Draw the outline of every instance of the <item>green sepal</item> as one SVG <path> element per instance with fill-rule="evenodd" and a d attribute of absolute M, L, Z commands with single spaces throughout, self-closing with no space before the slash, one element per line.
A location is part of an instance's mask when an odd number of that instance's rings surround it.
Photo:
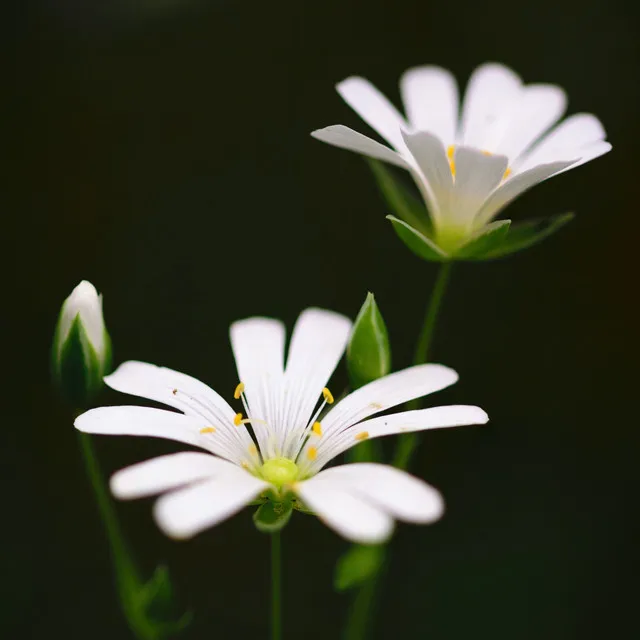
<path fill-rule="evenodd" d="M 441 249 L 430 239 L 418 230 L 407 223 L 393 216 L 389 215 L 386 219 L 390 220 L 398 236 L 409 249 L 419 257 L 427 261 L 442 262 L 450 261 L 450 256 Z"/>
<path fill-rule="evenodd" d="M 381 545 L 352 545 L 348 551 L 340 557 L 336 566 L 334 577 L 334 587 L 337 591 L 342 592 L 351 589 L 360 585 L 376 574 L 384 560 L 384 547 Z"/>
<path fill-rule="evenodd" d="M 528 220 L 520 223 L 512 224 L 503 242 L 497 247 L 486 255 L 483 259 L 491 259 L 498 258 L 521 251 L 538 243 L 556 232 L 575 217 L 573 213 L 566 213 L 542 219 L 538 219 Z"/>
<path fill-rule="evenodd" d="M 511 224 L 511 220 L 500 220 L 491 223 L 485 226 L 463 246 L 454 253 L 454 259 L 475 260 L 484 260 L 490 254 L 501 246 L 504 242 L 508 234 Z"/>
<path fill-rule="evenodd" d="M 379 188 L 387 204 L 397 217 L 403 220 L 424 234 L 430 234 L 432 229 L 428 211 L 423 203 L 410 189 L 408 185 L 395 176 L 387 164 L 377 160 L 366 159 L 373 173 Z"/>
<path fill-rule="evenodd" d="M 253 516 L 253 520 L 256 527 L 261 532 L 270 534 L 280 531 L 289 521 L 292 513 L 293 507 L 291 500 L 287 500 L 280 502 L 269 500 L 260 506 L 255 512 Z"/>
<path fill-rule="evenodd" d="M 79 313 L 74 320 L 65 341 L 60 348 L 58 344 L 59 337 L 57 329 L 52 352 L 52 366 L 54 379 L 61 394 L 69 405 L 77 409 L 83 409 L 89 406 L 102 386 L 103 368 L 100 363 L 99 359 L 86 334 Z"/>
<path fill-rule="evenodd" d="M 356 389 L 389 373 L 391 368 L 391 353 L 387 329 L 373 294 L 369 292 L 355 320 L 347 349 L 347 364 L 351 388 Z"/>
<path fill-rule="evenodd" d="M 155 570 L 151 578 L 138 589 L 135 595 L 135 600 L 139 613 L 138 623 L 144 631 L 142 637 L 165 638 L 177 634 L 189 625 L 193 619 L 193 615 L 191 611 L 184 612 L 180 617 L 176 617 L 174 595 L 168 568 L 160 564 Z"/>

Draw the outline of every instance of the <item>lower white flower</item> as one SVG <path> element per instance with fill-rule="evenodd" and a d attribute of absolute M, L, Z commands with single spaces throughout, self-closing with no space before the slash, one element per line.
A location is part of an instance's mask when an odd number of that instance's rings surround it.
<path fill-rule="evenodd" d="M 295 508 L 313 511 L 329 526 L 350 540 L 374 544 L 390 537 L 395 519 L 418 523 L 434 522 L 443 514 L 443 501 L 438 491 L 405 472 L 381 464 L 357 463 L 321 470 L 331 460 L 364 439 L 398 433 L 487 422 L 486 412 L 475 406 L 447 406 L 384 415 L 370 419 L 375 414 L 449 386 L 459 378 L 453 370 L 437 364 L 415 366 L 378 379 L 343 398 L 319 421 L 320 414 L 334 399 L 325 385 L 344 353 L 352 323 L 342 315 L 319 309 L 308 309 L 300 315 L 291 339 L 285 368 L 285 328 L 280 321 L 259 317 L 238 321 L 231 326 L 231 341 L 240 380 L 233 397 L 242 402 L 246 419 L 206 384 L 176 371 L 130 360 L 104 379 L 112 389 L 166 404 L 182 412 L 135 406 L 117 406 L 94 409 L 81 415 L 74 424 L 81 431 L 98 434 L 151 436 L 172 439 L 205 449 L 208 453 L 183 452 L 152 459 L 117 472 L 111 479 L 111 489 L 118 498 L 129 499 L 167 493 L 155 503 L 155 518 L 163 531 L 174 538 L 187 538 L 223 520 L 254 501 L 291 499 Z"/>

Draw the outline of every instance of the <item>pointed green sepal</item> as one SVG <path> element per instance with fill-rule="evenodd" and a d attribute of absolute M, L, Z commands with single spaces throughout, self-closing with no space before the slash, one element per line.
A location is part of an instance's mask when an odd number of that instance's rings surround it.
<path fill-rule="evenodd" d="M 543 219 L 537 219 L 525 221 L 520 223 L 512 224 L 505 238 L 501 244 L 486 255 L 483 259 L 494 259 L 524 250 L 540 242 L 555 233 L 574 218 L 574 213 L 566 213 Z"/>
<path fill-rule="evenodd" d="M 269 499 L 254 512 L 253 519 L 255 525 L 258 530 L 264 533 L 275 533 L 279 531 L 289 522 L 293 508 L 292 502 L 290 500 L 282 502 L 275 502 Z"/>
<path fill-rule="evenodd" d="M 511 224 L 511 220 L 500 220 L 491 223 L 485 226 L 463 246 L 454 253 L 454 259 L 473 260 L 483 260 L 494 251 L 498 249 L 504 242 L 508 234 Z"/>
<path fill-rule="evenodd" d="M 431 230 L 430 219 L 426 208 L 422 201 L 418 198 L 404 182 L 394 175 L 393 170 L 380 160 L 366 159 L 373 173 L 379 188 L 388 206 L 396 216 L 424 234 L 429 234 Z"/>
<path fill-rule="evenodd" d="M 354 390 L 389 373 L 391 368 L 391 353 L 387 329 L 373 294 L 369 292 L 359 312 L 354 324 L 347 349 L 347 361 L 350 383 Z"/>
<path fill-rule="evenodd" d="M 393 216 L 386 216 L 390 220 L 398 236 L 409 249 L 419 257 L 427 261 L 444 262 L 450 260 L 450 256 L 441 249 L 431 240 L 422 233 L 407 223 Z"/>
<path fill-rule="evenodd" d="M 360 585 L 377 573 L 384 560 L 384 549 L 382 545 L 353 545 L 346 553 L 341 556 L 336 566 L 334 577 L 334 586 L 337 591 L 341 592 L 351 589 Z"/>

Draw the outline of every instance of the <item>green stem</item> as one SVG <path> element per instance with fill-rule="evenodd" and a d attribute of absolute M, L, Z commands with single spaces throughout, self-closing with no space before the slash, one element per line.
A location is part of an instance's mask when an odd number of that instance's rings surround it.
<path fill-rule="evenodd" d="M 271 564 L 272 586 L 272 594 L 271 603 L 272 607 L 271 618 L 271 640 L 281 640 L 282 636 L 281 615 L 281 591 L 282 587 L 281 574 L 281 536 L 280 532 L 271 533 Z"/>
<path fill-rule="evenodd" d="M 443 299 L 449 280 L 452 263 L 442 263 L 429 302 L 415 352 L 413 361 L 414 365 L 426 363 L 429 355 L 429 350 L 432 341 Z M 400 436 L 392 464 L 399 469 L 407 469 L 417 446 L 419 438 L 417 433 L 409 433 Z M 414 410 L 420 408 L 420 399 L 408 403 L 408 410 Z"/>
<path fill-rule="evenodd" d="M 381 579 L 388 561 L 387 547 L 382 548 L 383 557 L 377 571 L 369 578 L 359 590 L 352 604 L 344 635 L 344 640 L 363 640 L 367 635 L 379 590 Z M 414 356 L 414 364 L 422 364 L 427 362 L 429 352 L 443 298 L 448 284 L 452 263 L 442 263 L 429 302 Z M 417 434 L 409 433 L 400 437 L 392 464 L 397 468 L 406 469 L 417 446 L 418 442 Z M 419 399 L 408 404 L 409 409 L 414 410 L 420 407 Z"/>
<path fill-rule="evenodd" d="M 112 555 L 118 592 L 125 616 L 132 631 L 138 640 L 155 640 L 161 636 L 147 620 L 136 599 L 136 595 L 140 590 L 142 582 L 127 546 L 110 496 L 107 490 L 100 468 L 92 440 L 89 434 L 78 432 L 80 446 L 83 456 L 87 474 L 93 488 L 100 515 L 106 531 Z"/>

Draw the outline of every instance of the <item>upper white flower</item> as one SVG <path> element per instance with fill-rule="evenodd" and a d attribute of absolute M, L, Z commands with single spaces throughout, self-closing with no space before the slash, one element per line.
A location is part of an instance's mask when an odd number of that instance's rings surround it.
<path fill-rule="evenodd" d="M 169 492 L 157 501 L 154 512 L 159 526 L 171 537 L 186 538 L 221 521 L 258 498 L 294 496 L 296 506 L 314 511 L 327 525 L 351 540 L 376 543 L 389 537 L 395 519 L 426 524 L 439 518 L 443 510 L 442 498 L 436 490 L 420 480 L 395 468 L 373 463 L 350 464 L 322 470 L 328 462 L 362 440 L 396 433 L 487 422 L 487 413 L 475 406 L 445 406 L 368 418 L 383 411 L 454 384 L 458 376 L 453 370 L 437 364 L 412 367 L 376 380 L 338 401 L 319 422 L 321 411 L 334 400 L 325 385 L 343 355 L 352 325 L 346 317 L 329 311 L 309 308 L 300 315 L 292 336 L 285 368 L 285 327 L 280 321 L 258 317 L 235 322 L 231 327 L 231 342 L 241 382 L 233 396 L 242 402 L 247 419 L 204 383 L 176 371 L 140 362 L 126 362 L 104 380 L 113 389 L 169 405 L 182 412 L 125 405 L 95 409 L 81 415 L 74 425 L 83 432 L 117 435 L 141 435 L 167 438 L 203 448 L 209 453 L 186 452 L 160 457 L 124 469 L 112 476 L 111 489 L 118 498 L 133 498 Z"/>
<path fill-rule="evenodd" d="M 406 113 L 405 119 L 392 103 L 364 78 L 351 77 L 336 85 L 339 94 L 392 148 L 386 146 L 345 126 L 335 125 L 311 133 L 317 139 L 408 169 L 412 174 L 427 204 L 435 231 L 435 240 L 447 245 L 468 237 L 493 219 L 502 208 L 527 189 L 552 176 L 602 155 L 611 149 L 602 124 L 595 116 L 585 113 L 575 114 L 556 125 L 565 112 L 567 94 L 559 87 L 547 84 L 524 84 L 512 70 L 500 64 L 488 63 L 477 68 L 470 78 L 460 113 L 457 82 L 449 71 L 435 66 L 422 66 L 405 71 L 400 80 L 400 90 Z"/>

